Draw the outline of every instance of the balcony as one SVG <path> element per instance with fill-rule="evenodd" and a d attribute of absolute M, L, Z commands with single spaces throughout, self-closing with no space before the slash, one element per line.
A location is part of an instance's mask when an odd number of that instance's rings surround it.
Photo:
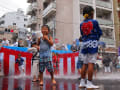
<path fill-rule="evenodd" d="M 55 24 L 53 20 L 50 21 L 46 24 L 51 28 L 49 29 L 53 30 L 55 27 L 56 22 Z"/>
<path fill-rule="evenodd" d="M 31 4 L 32 10 L 36 10 L 38 7 L 37 3 L 35 2 Z"/>
<path fill-rule="evenodd" d="M 28 27 L 33 24 L 36 24 L 37 22 L 37 17 L 33 16 L 35 17 L 30 18 L 28 22 Z"/>
<path fill-rule="evenodd" d="M 35 16 L 31 18 L 31 22 L 32 24 L 36 24 L 37 22 L 37 16 L 36 18 Z"/>
<path fill-rule="evenodd" d="M 43 13 L 43 17 L 46 17 L 50 15 L 51 14 L 52 14 L 56 12 L 56 3 L 52 2 L 53 3 L 50 3 L 46 9 L 44 9 Z"/>
<path fill-rule="evenodd" d="M 31 15 L 32 13 L 32 5 L 29 5 L 27 11 L 27 15 Z"/>
<path fill-rule="evenodd" d="M 92 4 L 93 2 L 93 0 L 80 0 L 80 2 L 82 2 Z"/>
<path fill-rule="evenodd" d="M 98 21 L 100 25 L 113 26 L 113 21 L 112 20 L 108 20 L 100 18 L 97 18 Z"/>
<path fill-rule="evenodd" d="M 106 8 L 112 9 L 112 3 L 110 1 L 106 2 L 108 1 L 96 0 L 96 6 L 98 6 Z"/>
<path fill-rule="evenodd" d="M 30 15 L 32 14 L 32 11 L 37 10 L 37 3 L 32 3 L 32 4 L 28 6 L 27 14 Z"/>
<path fill-rule="evenodd" d="M 115 45 L 115 41 L 113 39 L 101 38 L 101 41 L 103 41 L 108 45 Z"/>

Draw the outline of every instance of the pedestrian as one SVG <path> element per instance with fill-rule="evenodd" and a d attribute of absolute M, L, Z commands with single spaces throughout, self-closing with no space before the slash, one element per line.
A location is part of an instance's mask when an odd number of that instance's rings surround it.
<path fill-rule="evenodd" d="M 71 47 L 71 50 L 74 52 L 78 51 L 78 46 L 77 46 L 75 41 L 73 41 L 73 43 Z"/>
<path fill-rule="evenodd" d="M 30 48 L 31 47 L 31 43 L 32 41 L 30 36 L 28 35 L 26 40 L 27 42 L 27 46 Z"/>
<path fill-rule="evenodd" d="M 61 49 L 62 50 L 63 50 L 67 51 L 68 49 L 66 44 L 62 44 Z"/>
<path fill-rule="evenodd" d="M 96 62 L 94 65 L 94 71 L 95 79 L 97 76 L 98 68 L 98 64 Z"/>
<path fill-rule="evenodd" d="M 52 63 L 51 57 L 52 58 L 51 54 L 52 56 L 51 51 L 51 47 L 53 44 L 53 40 L 51 36 L 47 34 L 51 33 L 50 32 L 49 26 L 47 25 L 43 25 L 42 27 L 42 31 L 41 29 L 43 36 L 38 39 L 38 44 L 40 47 L 40 52 L 39 50 L 40 54 L 40 59 L 39 64 L 40 62 L 39 66 L 40 78 L 40 85 L 43 85 L 43 73 L 45 70 L 46 67 L 51 76 L 52 82 L 54 84 L 56 84 L 56 82 L 54 78 L 54 72 L 52 64 Z"/>
<path fill-rule="evenodd" d="M 22 39 L 19 39 L 18 42 L 18 47 L 24 47 L 24 44 Z"/>
<path fill-rule="evenodd" d="M 24 68 L 24 63 L 23 65 L 24 60 L 21 56 L 21 54 L 18 54 L 18 58 L 16 59 L 16 63 L 18 63 L 19 69 L 21 75 L 25 75 Z"/>
<path fill-rule="evenodd" d="M 111 72 L 110 66 L 111 60 L 109 57 L 107 57 L 103 59 L 104 71 L 104 72 L 108 73 L 106 72 Z"/>
<path fill-rule="evenodd" d="M 9 41 L 5 38 L 3 38 L 2 42 L 2 46 L 9 46 Z"/>
<path fill-rule="evenodd" d="M 58 66 L 59 63 L 58 58 L 58 54 L 56 53 L 52 53 L 52 58 L 54 70 L 54 73 L 57 74 L 58 73 L 58 69 L 59 65 Z"/>
<path fill-rule="evenodd" d="M 79 39 L 80 43 L 79 48 L 79 54 L 77 64 L 77 68 L 80 75 L 80 78 L 78 78 L 80 81 L 81 77 L 81 71 L 83 64 L 83 54 L 81 53 L 82 45 L 82 38 L 80 37 Z"/>
<path fill-rule="evenodd" d="M 38 42 L 31 42 L 31 46 L 29 47 L 32 47 L 28 49 L 28 52 L 31 52 L 33 54 L 32 61 L 32 72 L 33 78 L 32 82 L 36 82 L 41 80 L 39 78 L 38 75 L 39 70 L 38 72 L 39 68 L 39 62 L 38 51 L 37 46 L 38 48 L 37 43 Z"/>
<path fill-rule="evenodd" d="M 99 86 L 97 86 L 92 83 L 93 77 L 94 68 L 94 64 L 96 61 L 98 49 L 98 42 L 100 38 L 101 34 L 102 36 L 102 31 L 99 26 L 98 21 L 94 20 L 93 19 L 94 13 L 94 9 L 90 6 L 85 6 L 83 9 L 83 15 L 85 19 L 84 20 L 80 25 L 80 30 L 82 38 L 83 46 L 81 52 L 82 53 L 84 57 L 82 69 L 81 74 L 81 79 L 79 87 L 86 87 L 88 89 L 92 89 L 90 88 L 96 89 L 94 88 L 99 88 Z M 88 70 L 88 78 L 87 82 L 85 82 L 86 78 L 86 73 Z"/>

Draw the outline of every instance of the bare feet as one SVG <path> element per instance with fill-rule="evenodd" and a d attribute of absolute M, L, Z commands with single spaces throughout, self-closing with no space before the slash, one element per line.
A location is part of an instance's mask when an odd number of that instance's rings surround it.
<path fill-rule="evenodd" d="M 38 78 L 38 81 L 40 81 L 40 78 Z"/>
<path fill-rule="evenodd" d="M 35 79 L 33 79 L 32 82 L 37 82 L 37 80 Z"/>
<path fill-rule="evenodd" d="M 40 81 L 39 85 L 42 86 L 43 86 L 43 81 Z"/>
<path fill-rule="evenodd" d="M 52 81 L 52 84 L 56 84 L 56 82 L 54 78 Z"/>

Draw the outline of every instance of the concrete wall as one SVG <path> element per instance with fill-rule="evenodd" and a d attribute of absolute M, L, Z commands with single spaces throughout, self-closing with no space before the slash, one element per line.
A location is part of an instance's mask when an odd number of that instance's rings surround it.
<path fill-rule="evenodd" d="M 73 35 L 73 40 L 75 40 L 75 39 L 80 37 L 80 7 L 79 0 L 73 0 L 73 32 L 74 30 Z"/>
<path fill-rule="evenodd" d="M 117 8 L 118 8 L 118 4 L 117 0 L 113 0 L 114 10 L 114 15 L 115 29 L 115 33 L 116 43 L 116 47 L 120 46 L 120 25 L 118 13 Z"/>
<path fill-rule="evenodd" d="M 71 43 L 73 39 L 73 32 L 74 34 L 73 29 L 73 0 L 56 0 L 56 38 L 58 38 L 61 44 L 62 43 L 67 44 L 67 43 Z"/>

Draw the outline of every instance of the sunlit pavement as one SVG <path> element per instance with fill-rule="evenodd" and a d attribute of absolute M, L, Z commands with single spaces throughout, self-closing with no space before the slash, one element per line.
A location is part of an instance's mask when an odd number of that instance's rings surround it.
<path fill-rule="evenodd" d="M 78 81 L 76 76 L 76 79 L 71 79 L 73 78 L 67 79 L 69 78 L 65 79 L 66 78 L 62 79 L 57 78 L 57 80 L 56 78 L 57 83 L 56 85 L 52 85 L 50 78 L 45 78 L 44 80 L 44 84 L 43 86 L 39 86 L 39 82 L 32 82 L 32 78 L 30 77 L 19 77 L 15 76 L 17 77 L 0 77 L 0 90 L 86 90 L 86 88 L 79 89 L 81 88 L 77 87 L 79 86 L 79 79 Z M 91 89 L 94 90 L 120 90 L 120 76 L 119 76 L 120 74 L 119 73 L 113 74 L 114 73 L 109 74 L 109 73 L 107 74 L 99 74 L 96 78 L 95 80 L 95 77 L 93 81 L 94 83 L 95 84 L 100 86 L 100 88 L 98 89 Z M 106 78 L 102 78 L 103 77 L 108 77 Z M 118 75 L 118 79 L 117 77 Z M 101 79 L 100 77 L 101 76 Z"/>

